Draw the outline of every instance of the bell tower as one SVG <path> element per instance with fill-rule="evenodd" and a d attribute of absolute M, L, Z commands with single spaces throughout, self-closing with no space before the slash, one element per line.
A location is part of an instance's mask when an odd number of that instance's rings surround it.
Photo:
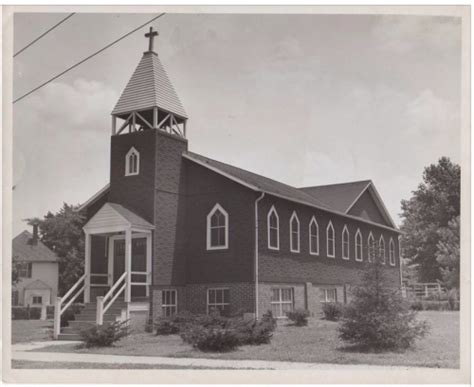
<path fill-rule="evenodd" d="M 154 38 L 159 35 L 151 26 L 149 32 L 144 35 L 149 39 L 148 46 L 148 51 L 144 52 L 142 57 L 131 78 L 126 86 L 112 112 L 112 136 L 148 130 L 160 130 L 186 139 L 186 127 L 187 115 L 179 99 L 157 54 L 154 50 Z"/>

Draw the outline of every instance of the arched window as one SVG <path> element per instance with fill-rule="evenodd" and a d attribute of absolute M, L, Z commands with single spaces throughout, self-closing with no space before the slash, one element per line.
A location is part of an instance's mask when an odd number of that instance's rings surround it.
<path fill-rule="evenodd" d="M 309 250 L 311 255 L 319 255 L 319 227 L 317 222 L 314 216 L 313 216 L 310 222 L 309 227 Z"/>
<path fill-rule="evenodd" d="M 228 249 L 229 220 L 228 213 L 217 203 L 210 212 L 207 217 L 207 249 L 209 250 Z"/>
<path fill-rule="evenodd" d="M 126 155 L 125 164 L 125 174 L 126 176 L 135 175 L 139 174 L 140 158 L 139 152 L 133 147 L 128 151 Z"/>
<path fill-rule="evenodd" d="M 279 250 L 279 217 L 274 206 L 272 206 L 267 216 L 267 230 L 268 248 L 274 250 Z"/>
<path fill-rule="evenodd" d="M 358 261 L 363 261 L 363 249 L 362 236 L 360 230 L 358 229 L 355 236 L 355 260 Z"/>
<path fill-rule="evenodd" d="M 347 260 L 350 258 L 349 251 L 350 251 L 349 238 L 350 238 L 348 229 L 346 225 L 345 225 L 343 230 L 342 237 L 342 258 Z"/>
<path fill-rule="evenodd" d="M 382 265 L 386 263 L 386 256 L 385 243 L 383 235 L 381 235 L 379 241 L 379 254 L 381 261 Z"/>
<path fill-rule="evenodd" d="M 333 258 L 335 257 L 335 241 L 334 228 L 331 221 L 330 220 L 326 230 L 326 237 L 327 256 Z"/>
<path fill-rule="evenodd" d="M 296 253 L 300 252 L 300 223 L 295 211 L 293 213 L 290 219 L 290 251 L 292 252 L 296 252 Z"/>
<path fill-rule="evenodd" d="M 375 257 L 375 241 L 372 232 L 370 232 L 368 239 L 368 260 L 369 262 L 373 262 Z"/>
<path fill-rule="evenodd" d="M 392 238 L 390 238 L 389 247 L 389 256 L 390 264 L 393 266 L 395 266 L 395 246 L 394 242 Z"/>

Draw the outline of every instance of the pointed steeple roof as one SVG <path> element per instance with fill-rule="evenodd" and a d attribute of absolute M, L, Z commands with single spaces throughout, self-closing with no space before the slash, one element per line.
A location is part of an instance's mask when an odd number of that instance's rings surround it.
<path fill-rule="evenodd" d="M 130 80 L 126 86 L 112 112 L 112 115 L 119 116 L 135 111 L 151 109 L 157 107 L 163 110 L 185 119 L 188 118 L 182 105 L 157 54 L 151 51 L 147 51 L 143 55 Z"/>

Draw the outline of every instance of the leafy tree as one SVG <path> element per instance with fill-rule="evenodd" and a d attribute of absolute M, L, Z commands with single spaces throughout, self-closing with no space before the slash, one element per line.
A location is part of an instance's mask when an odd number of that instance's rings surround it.
<path fill-rule="evenodd" d="M 382 265 L 380 257 L 377 252 L 374 262 L 367 263 L 360 285 L 354 288 L 352 301 L 345 307 L 341 324 L 339 328 L 340 338 L 364 350 L 375 350 L 404 349 L 411 346 L 416 340 L 423 337 L 428 331 L 428 326 L 426 322 L 417 320 L 416 312 L 409 309 L 407 301 L 403 299 L 399 288 L 387 286 L 389 278 L 387 265 Z"/>
<path fill-rule="evenodd" d="M 459 289 L 460 273 L 460 217 L 458 216 L 449 222 L 447 227 L 442 228 L 438 231 L 440 239 L 437 246 L 438 250 L 437 249 L 436 259 L 439 264 L 443 283 L 449 289 Z"/>
<path fill-rule="evenodd" d="M 82 229 L 85 223 L 85 217 L 83 213 L 77 211 L 77 206 L 69 205 L 63 202 L 63 206 L 57 213 L 48 212 L 43 219 L 29 219 L 27 223 L 32 224 L 36 222 L 39 226 L 39 230 L 40 240 L 49 248 L 56 253 L 59 258 L 59 294 L 64 294 L 80 277 L 83 273 L 84 267 L 84 236 Z"/>
<path fill-rule="evenodd" d="M 441 279 L 441 264 L 437 259 L 438 244 L 441 238 L 440 230 L 447 227 L 450 221 L 460 215 L 460 166 L 454 163 L 448 157 L 441 157 L 437 164 L 432 164 L 424 169 L 423 181 L 413 193 L 412 197 L 408 200 L 402 200 L 402 224 L 401 228 L 403 232 L 402 241 L 405 257 L 417 267 L 418 280 L 422 282 L 431 282 Z"/>
<path fill-rule="evenodd" d="M 14 256 L 12 262 L 12 287 L 16 285 L 19 281 L 20 280 L 19 273 L 19 264 L 16 256 Z"/>

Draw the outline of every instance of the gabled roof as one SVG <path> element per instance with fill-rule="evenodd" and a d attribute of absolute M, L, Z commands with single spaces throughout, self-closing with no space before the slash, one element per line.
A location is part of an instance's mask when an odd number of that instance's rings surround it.
<path fill-rule="evenodd" d="M 356 200 L 365 190 L 371 183 L 371 180 L 365 180 L 359 181 L 345 183 L 299 188 L 304 192 L 316 198 L 335 210 L 346 213 Z"/>
<path fill-rule="evenodd" d="M 43 282 L 44 281 L 39 280 L 35 280 L 27 285 L 27 286 L 24 287 L 27 289 L 50 289 L 52 288 Z"/>
<path fill-rule="evenodd" d="M 157 54 L 153 52 L 145 52 L 127 85 L 121 95 L 112 113 L 114 115 L 129 113 L 133 111 L 145 110 L 157 107 L 174 114 L 183 118 L 187 118 L 186 113 L 179 99 Z"/>
<path fill-rule="evenodd" d="M 47 247 L 38 239 L 34 245 L 32 242 L 33 235 L 29 232 L 25 230 L 15 237 L 12 242 L 12 250 L 13 258 L 19 261 L 38 262 L 58 262 L 58 258 L 54 252 Z"/>

